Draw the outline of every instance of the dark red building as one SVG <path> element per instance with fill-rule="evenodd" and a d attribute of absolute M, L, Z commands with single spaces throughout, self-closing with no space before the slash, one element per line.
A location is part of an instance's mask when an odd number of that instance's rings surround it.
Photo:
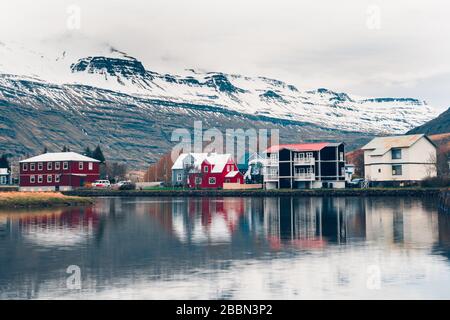
<path fill-rule="evenodd" d="M 19 183 L 21 191 L 46 191 L 71 190 L 85 185 L 99 179 L 99 167 L 100 163 L 97 159 L 90 158 L 74 152 L 60 152 L 58 153 L 47 153 L 20 161 L 20 178 Z"/>
<path fill-rule="evenodd" d="M 241 173 L 230 154 L 211 154 L 205 158 L 195 173 L 190 173 L 188 179 L 188 184 L 190 188 L 223 188 L 224 183 L 235 183 L 244 184 L 244 179 L 242 173 Z"/>

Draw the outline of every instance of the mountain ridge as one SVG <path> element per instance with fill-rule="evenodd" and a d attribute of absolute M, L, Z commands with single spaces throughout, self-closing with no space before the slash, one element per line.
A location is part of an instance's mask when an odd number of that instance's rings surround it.
<path fill-rule="evenodd" d="M 108 47 L 104 55 L 96 53 L 76 57 L 66 50 L 54 57 L 38 54 L 33 51 L 18 55 L 20 59 L 30 57 L 16 71 L 12 66 L 13 58 L 4 45 L 0 49 L 0 75 L 0 151 L 20 154 L 35 153 L 45 144 L 49 150 L 72 144 L 78 148 L 99 143 L 106 144 L 106 151 L 111 159 L 129 162 L 137 166 L 154 161 L 171 148 L 170 133 L 177 128 L 192 128 L 194 120 L 204 121 L 204 127 L 215 127 L 224 131 L 228 128 L 278 128 L 282 141 L 331 140 L 346 141 L 350 147 L 366 141 L 375 135 L 395 133 L 402 133 L 433 118 L 434 110 L 424 102 L 411 98 L 365 98 L 321 88 L 314 90 L 302 91 L 292 84 L 265 77 L 253 77 L 217 72 L 201 72 L 190 69 L 183 75 L 160 73 L 146 69 L 143 63 L 124 52 Z"/>

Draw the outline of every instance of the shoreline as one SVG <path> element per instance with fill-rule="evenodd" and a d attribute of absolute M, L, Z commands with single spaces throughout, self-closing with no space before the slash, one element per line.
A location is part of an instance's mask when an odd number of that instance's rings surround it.
<path fill-rule="evenodd" d="M 278 197 L 282 196 L 315 197 L 338 197 L 361 196 L 367 197 L 374 196 L 422 196 L 437 197 L 442 190 L 439 188 L 375 188 L 371 189 L 320 189 L 298 190 L 289 189 L 265 190 L 261 189 L 233 190 L 179 190 L 175 189 L 147 190 L 119 190 L 83 189 L 63 192 L 63 194 L 68 196 L 89 197 L 182 197 Z"/>
<path fill-rule="evenodd" d="M 84 197 L 65 195 L 55 192 L 39 192 L 35 193 L 23 192 L 0 192 L 0 209 L 10 209 L 33 208 L 37 208 L 60 207 L 89 205 L 94 203 L 93 199 L 89 197 Z"/>

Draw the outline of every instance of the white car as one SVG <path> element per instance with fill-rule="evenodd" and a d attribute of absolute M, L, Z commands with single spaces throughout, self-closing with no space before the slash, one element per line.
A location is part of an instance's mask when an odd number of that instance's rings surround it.
<path fill-rule="evenodd" d="M 97 180 L 92 183 L 92 187 L 99 188 L 110 188 L 111 186 L 110 181 L 108 180 Z"/>

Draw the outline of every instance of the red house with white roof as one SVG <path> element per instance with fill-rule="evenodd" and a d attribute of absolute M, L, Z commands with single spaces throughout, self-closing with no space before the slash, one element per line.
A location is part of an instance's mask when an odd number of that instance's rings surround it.
<path fill-rule="evenodd" d="M 242 173 L 239 171 L 237 166 L 230 154 L 209 154 L 202 162 L 195 172 L 190 173 L 188 179 L 188 186 L 191 188 L 223 188 L 224 183 L 235 183 L 244 184 L 244 179 Z"/>
<path fill-rule="evenodd" d="M 19 181 L 20 191 L 60 191 L 71 190 L 77 188 L 82 187 L 99 179 L 99 169 L 100 161 L 74 152 L 60 152 L 56 153 L 47 153 L 20 161 L 20 179 Z"/>

